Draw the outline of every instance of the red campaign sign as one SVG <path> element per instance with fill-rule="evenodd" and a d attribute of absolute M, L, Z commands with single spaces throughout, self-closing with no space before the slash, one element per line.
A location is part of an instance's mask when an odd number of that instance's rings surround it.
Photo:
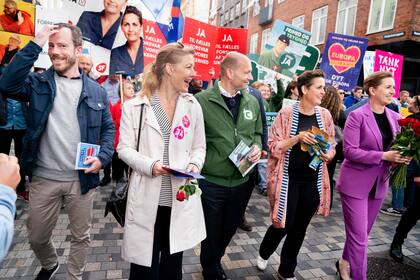
<path fill-rule="evenodd" d="M 194 58 L 195 60 L 195 68 L 196 74 L 198 79 L 207 80 L 211 80 L 211 76 L 209 73 L 210 68 L 215 66 L 213 64 L 215 52 L 214 51 L 217 38 L 217 27 L 212 25 L 208 24 L 186 17 L 185 19 L 184 26 L 183 43 L 190 46 L 194 48 L 195 52 Z"/>
<path fill-rule="evenodd" d="M 228 52 L 235 51 L 239 52 L 246 55 L 247 53 L 247 44 L 248 30 L 241 28 L 218 28 L 218 39 L 215 45 L 215 56 L 214 63 L 215 73 L 215 77 L 219 77 L 220 65 L 221 61 Z"/>
<path fill-rule="evenodd" d="M 158 25 L 156 22 L 143 19 L 143 30 L 144 58 L 144 67 L 155 60 L 157 53 L 159 49 L 167 44 L 167 42 Z"/>
<path fill-rule="evenodd" d="M 197 74 L 197 78 L 208 81 L 211 80 L 211 76 L 208 71 L 213 68 L 215 72 L 215 77 L 218 78 L 220 68 L 219 66 L 221 61 L 226 54 L 231 51 L 237 51 L 244 54 L 247 54 L 247 29 L 233 28 L 227 28 L 219 27 L 198 21 L 187 17 L 185 18 L 183 40 L 183 44 L 192 46 L 195 50 L 195 69 Z"/>

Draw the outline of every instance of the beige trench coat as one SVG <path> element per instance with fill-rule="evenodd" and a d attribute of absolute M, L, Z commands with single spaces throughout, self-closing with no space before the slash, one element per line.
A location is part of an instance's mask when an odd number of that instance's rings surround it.
<path fill-rule="evenodd" d="M 120 127 L 120 137 L 117 149 L 120 158 L 133 169 L 129 188 L 123 241 L 122 256 L 128 262 L 150 267 L 152 262 L 154 227 L 157 213 L 161 184 L 161 177 L 152 177 L 152 165 L 158 160 L 163 162 L 164 143 L 159 124 L 147 97 L 138 97 L 124 103 Z M 173 168 L 185 169 L 189 163 L 193 163 L 201 169 L 205 160 L 206 144 L 203 116 L 200 105 L 192 95 L 186 93 L 179 95 L 172 125 L 172 131 L 169 144 L 169 166 Z M 180 202 L 175 199 L 178 188 L 187 182 L 183 179 L 172 178 L 173 196 L 169 238 L 170 238 L 170 254 L 192 248 L 206 237 L 204 217 L 200 196 L 194 195 L 187 200 Z M 136 147 L 139 124 L 141 104 L 145 104 L 144 108 L 142 128 L 140 138 L 139 152 L 137 152 Z"/>

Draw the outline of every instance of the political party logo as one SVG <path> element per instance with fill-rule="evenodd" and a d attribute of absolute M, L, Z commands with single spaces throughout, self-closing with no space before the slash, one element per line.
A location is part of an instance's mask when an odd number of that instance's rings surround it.
<path fill-rule="evenodd" d="M 96 66 L 96 70 L 97 72 L 102 74 L 105 73 L 106 69 L 106 63 L 101 63 Z"/>
<path fill-rule="evenodd" d="M 187 128 L 190 126 L 190 121 L 188 117 L 189 116 L 184 115 L 183 119 L 182 117 L 182 122 L 184 127 Z"/>
<path fill-rule="evenodd" d="M 348 48 L 344 48 L 343 44 L 337 43 L 333 43 L 330 47 L 328 51 L 328 56 L 331 66 L 340 74 L 350 69 L 355 67 L 360 58 L 361 53 L 359 48 L 356 46 L 351 46 Z"/>
<path fill-rule="evenodd" d="M 289 69 L 294 67 L 296 63 L 296 56 L 291 53 L 284 53 L 280 56 L 279 60 L 279 64 L 281 68 L 282 69 Z"/>
<path fill-rule="evenodd" d="M 252 111 L 244 109 L 244 118 L 248 120 L 252 120 L 253 119 L 253 115 Z"/>
<path fill-rule="evenodd" d="M 184 130 L 182 126 L 177 126 L 173 131 L 173 133 L 176 139 L 181 140 L 184 138 L 185 134 Z"/>
<path fill-rule="evenodd" d="M 92 157 L 94 152 L 94 148 L 93 147 L 89 147 L 88 149 L 87 147 L 86 155 L 86 159 L 88 159 Z"/>

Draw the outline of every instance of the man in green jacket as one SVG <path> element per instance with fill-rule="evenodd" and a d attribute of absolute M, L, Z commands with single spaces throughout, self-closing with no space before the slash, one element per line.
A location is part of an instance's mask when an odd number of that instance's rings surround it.
<path fill-rule="evenodd" d="M 203 270 L 204 279 L 227 279 L 221 264 L 221 259 L 243 216 L 254 186 L 254 180 L 248 175 L 243 176 L 234 163 L 228 157 L 242 140 L 247 146 L 252 147 L 252 151 L 248 156 L 249 161 L 256 162 L 260 159 L 261 153 L 262 125 L 259 104 L 256 98 L 247 92 L 248 83 L 252 80 L 250 60 L 244 55 L 236 52 L 232 52 L 227 54 L 220 64 L 220 81 L 212 88 L 195 95 L 203 110 L 207 143 L 207 150 L 205 162 L 201 173 L 207 179 L 199 181 L 202 192 L 202 200 L 207 232 L 207 238 L 202 242 L 200 259 Z"/>

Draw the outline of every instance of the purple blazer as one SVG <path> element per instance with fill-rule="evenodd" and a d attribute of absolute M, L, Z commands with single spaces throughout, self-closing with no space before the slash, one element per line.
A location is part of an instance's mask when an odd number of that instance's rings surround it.
<path fill-rule="evenodd" d="M 343 151 L 345 159 L 341 167 L 339 179 L 337 185 L 339 192 L 355 198 L 363 199 L 368 197 L 371 189 L 377 179 L 375 198 L 379 199 L 383 198 L 387 195 L 388 187 L 388 176 L 390 164 L 389 162 L 381 160 L 383 152 L 383 145 L 381 133 L 377 124 L 369 103 L 350 113 L 345 124 L 343 142 Z M 398 120 L 400 115 L 385 107 L 385 112 L 391 128 L 394 138 L 399 129 Z"/>

